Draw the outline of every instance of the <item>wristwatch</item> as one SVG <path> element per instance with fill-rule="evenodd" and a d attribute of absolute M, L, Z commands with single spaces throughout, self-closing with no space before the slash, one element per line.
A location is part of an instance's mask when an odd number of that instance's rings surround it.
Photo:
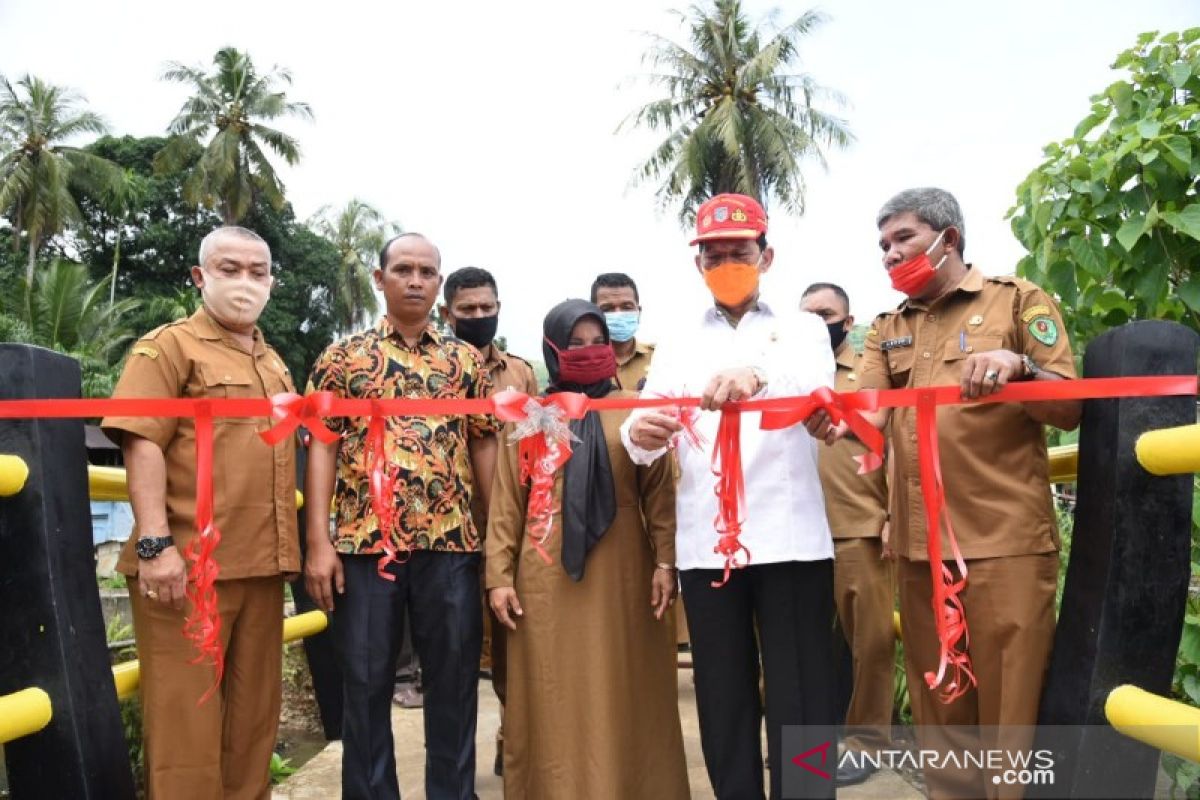
<path fill-rule="evenodd" d="M 1024 370 L 1023 375 L 1024 379 L 1035 379 L 1037 375 L 1041 370 L 1040 366 L 1027 354 L 1022 354 L 1021 358 Z"/>
<path fill-rule="evenodd" d="M 150 537 L 145 537 L 138 539 L 135 548 L 138 558 L 142 560 L 151 560 L 159 556 L 168 547 L 174 546 L 173 536 L 167 535 L 166 536 Z"/>

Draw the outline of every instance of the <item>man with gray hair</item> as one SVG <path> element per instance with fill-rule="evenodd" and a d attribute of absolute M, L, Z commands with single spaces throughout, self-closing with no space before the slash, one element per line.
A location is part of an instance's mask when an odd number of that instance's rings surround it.
<path fill-rule="evenodd" d="M 295 499 L 295 452 L 292 438 L 271 448 L 257 434 L 271 423 L 265 420 L 220 418 L 213 419 L 213 523 L 221 535 L 214 557 L 218 570 L 216 588 L 225 668 L 215 696 L 198 704 L 215 679 L 211 666 L 196 662 L 196 650 L 184 634 L 185 618 L 193 609 L 187 597 L 188 565 L 196 540 L 196 423 L 192 417 L 106 417 L 101 426 L 122 448 L 136 527 L 117 564 L 127 578 L 141 666 L 140 690 L 147 789 L 149 798 L 206 797 L 262 798 L 269 794 L 269 768 L 280 714 L 283 581 L 300 570 Z M 287 368 L 256 326 L 273 284 L 270 249 L 259 234 L 229 225 L 207 234 L 200 247 L 200 262 L 190 274 L 204 301 L 196 313 L 153 330 L 135 342 L 113 396 L 119 398 L 262 398 L 295 390 Z"/>
<path fill-rule="evenodd" d="M 1078 425 L 1081 405 L 1076 400 L 1032 403 L 961 404 L 939 408 L 937 419 L 946 519 L 935 538 L 930 536 L 919 467 L 916 408 L 899 408 L 892 412 L 889 436 L 894 456 L 890 503 L 890 542 L 898 557 L 897 573 L 908 684 L 922 745 L 960 750 L 972 746 L 963 735 L 978 725 L 986 747 L 1015 751 L 1028 747 L 1053 636 L 1059 540 L 1049 483 L 1044 424 L 1070 431 Z M 1010 276 L 990 276 L 963 260 L 963 216 L 955 197 L 941 189 L 925 188 L 904 191 L 885 203 L 877 218 L 883 264 L 894 288 L 909 296 L 895 310 L 879 315 L 867 333 L 860 382 L 861 388 L 917 388 L 950 384 L 959 386 L 964 401 L 987 396 L 1013 381 L 1057 381 L 1076 377 L 1073 356 L 1055 300 L 1031 282 Z M 926 777 L 931 797 L 995 797 L 996 787 L 981 769 L 931 771 Z M 960 604 L 962 626 L 941 640 L 930 607 L 935 587 Z M 821 411 L 808 421 L 809 431 L 831 443 L 845 433 Z M 888 422 L 887 410 L 870 415 L 879 427 Z M 948 618 L 958 615 L 949 604 L 936 610 Z"/>

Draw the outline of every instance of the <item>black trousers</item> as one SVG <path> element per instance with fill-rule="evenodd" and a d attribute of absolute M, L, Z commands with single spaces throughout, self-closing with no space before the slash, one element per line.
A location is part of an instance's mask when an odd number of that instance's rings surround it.
<path fill-rule="evenodd" d="M 391 699 L 406 609 L 411 624 L 413 644 L 424 671 L 424 723 L 426 746 L 425 795 L 432 800 L 465 800 L 474 796 L 478 669 L 482 639 L 478 554 L 414 551 L 403 565 L 391 565 L 392 582 L 377 575 L 378 556 L 341 556 L 345 575 L 345 595 L 336 596 L 332 624 L 338 646 L 344 680 L 342 795 L 345 800 L 394 800 L 399 797 L 391 722 Z"/>
<path fill-rule="evenodd" d="M 692 647 L 701 741 L 708 775 L 718 800 L 761 800 L 764 796 L 761 732 L 764 695 L 770 774 L 770 797 L 834 797 L 834 782 L 789 764 L 803 750 L 783 752 L 783 726 L 806 726 L 801 740 L 819 744 L 828 737 L 834 743 L 823 769 L 831 776 L 836 773 L 835 682 L 831 650 L 831 629 L 834 617 L 832 559 L 807 562 L 794 561 L 751 566 L 731 572 L 728 583 L 717 589 L 710 584 L 722 578 L 722 570 L 681 570 L 680 577 Z M 783 769 L 791 769 L 789 782 L 801 781 L 801 787 L 783 795 Z M 765 691 L 760 695 L 760 662 Z"/>

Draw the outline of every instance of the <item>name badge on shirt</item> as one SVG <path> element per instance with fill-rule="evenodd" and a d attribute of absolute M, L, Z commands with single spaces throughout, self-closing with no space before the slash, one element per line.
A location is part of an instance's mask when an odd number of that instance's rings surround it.
<path fill-rule="evenodd" d="M 884 352 L 899 348 L 911 346 L 913 341 L 912 335 L 903 337 L 895 338 L 883 341 L 880 346 Z"/>

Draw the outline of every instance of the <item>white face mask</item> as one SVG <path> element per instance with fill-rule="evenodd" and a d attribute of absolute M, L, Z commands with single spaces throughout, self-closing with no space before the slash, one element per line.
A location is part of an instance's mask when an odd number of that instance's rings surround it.
<path fill-rule="evenodd" d="M 206 307 L 212 316 L 225 327 L 235 331 L 253 326 L 257 321 L 268 299 L 274 280 L 273 276 L 267 281 L 257 281 L 247 276 L 227 277 L 212 273 L 202 267 L 205 278 L 200 290 Z"/>

